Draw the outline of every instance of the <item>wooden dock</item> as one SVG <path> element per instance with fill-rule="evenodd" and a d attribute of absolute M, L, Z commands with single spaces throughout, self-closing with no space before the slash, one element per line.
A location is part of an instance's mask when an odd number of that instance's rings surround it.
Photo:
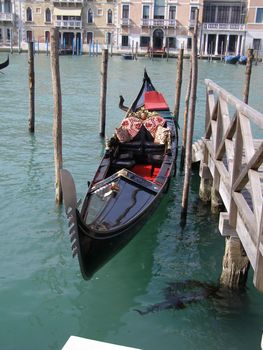
<path fill-rule="evenodd" d="M 207 97 L 205 130 L 204 137 L 193 145 L 193 161 L 200 161 L 200 169 L 201 185 L 210 183 L 212 205 L 216 205 L 217 200 L 222 202 L 226 211 L 220 212 L 219 229 L 223 236 L 234 236 L 240 239 L 254 272 L 254 286 L 263 292 L 263 163 L 263 132 L 263 115 L 247 105 L 211 81 L 205 80 Z"/>

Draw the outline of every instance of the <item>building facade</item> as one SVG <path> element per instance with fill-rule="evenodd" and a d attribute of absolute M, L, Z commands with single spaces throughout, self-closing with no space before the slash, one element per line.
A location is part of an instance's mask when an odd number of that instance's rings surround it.
<path fill-rule="evenodd" d="M 149 52 L 169 50 L 170 53 L 176 53 L 183 46 L 186 53 L 190 52 L 192 32 L 195 21 L 196 9 L 199 8 L 199 18 L 198 49 L 200 56 L 221 56 L 227 54 L 244 54 L 249 47 L 254 48 L 260 56 L 262 56 L 263 28 L 263 0 L 122 0 L 0 0 L 0 47 L 9 48 L 27 49 L 27 42 L 34 41 L 40 50 L 47 50 L 50 39 L 50 28 L 55 27 L 59 28 L 61 50 L 69 51 L 76 50 L 87 52 L 97 52 L 106 47 L 110 48 L 114 54 L 135 50 L 140 54 L 145 54 Z"/>

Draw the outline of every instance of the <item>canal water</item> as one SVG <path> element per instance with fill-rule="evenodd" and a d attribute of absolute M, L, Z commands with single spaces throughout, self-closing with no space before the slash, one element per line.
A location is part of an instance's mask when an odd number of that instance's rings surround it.
<path fill-rule="evenodd" d="M 252 279 L 253 275 L 251 270 L 245 293 L 223 295 L 221 299 L 212 298 L 188 306 L 182 310 L 163 310 L 142 316 L 135 309 L 144 310 L 148 307 L 165 299 L 164 290 L 170 283 L 181 282 L 189 279 L 217 283 L 221 270 L 224 242 L 218 231 L 218 217 L 211 215 L 209 207 L 198 200 L 198 170 L 193 171 L 191 182 L 188 220 L 185 228 L 180 227 L 180 207 L 183 177 L 179 170 L 171 185 L 169 194 L 163 201 L 155 214 L 131 243 L 104 267 L 88 282 L 82 279 L 76 259 L 72 259 L 66 219 L 63 207 L 57 208 L 54 202 L 54 174 L 52 132 L 53 106 L 49 57 L 43 54 L 35 56 L 36 100 L 36 135 L 28 134 L 28 69 L 27 56 L 15 54 L 10 57 L 10 66 L 0 74 L 0 199 L 1 220 L 0 227 L 0 348 L 7 350 L 60 350 L 70 335 L 74 335 L 147 350 L 174 349 L 180 350 L 211 349 L 259 349 L 263 327 L 263 296 L 253 286 Z M 63 149 L 64 167 L 71 171 L 76 181 L 78 196 L 82 197 L 97 166 L 103 150 L 103 143 L 98 135 L 100 69 L 100 57 L 76 56 L 60 57 L 61 78 L 63 101 Z M 125 61 L 117 56 L 109 59 L 109 71 L 107 105 L 107 135 L 111 136 L 115 126 L 123 117 L 123 112 L 118 109 L 119 94 L 123 94 L 126 104 L 131 103 L 141 84 L 144 67 L 146 67 L 156 88 L 164 93 L 170 106 L 174 104 L 176 72 L 176 61 L 140 59 L 136 61 Z M 221 62 L 199 61 L 198 95 L 194 138 L 198 139 L 203 134 L 205 98 L 204 78 L 209 78 L 233 93 L 241 98 L 246 67 L 226 65 Z M 250 101 L 251 105 L 262 112 L 262 90 L 263 64 L 253 67 Z M 189 60 L 184 61 L 184 72 L 180 124 L 182 119 L 184 99 L 189 72 Z M 4 60 L 7 55 L 0 53 L 0 61 Z"/>

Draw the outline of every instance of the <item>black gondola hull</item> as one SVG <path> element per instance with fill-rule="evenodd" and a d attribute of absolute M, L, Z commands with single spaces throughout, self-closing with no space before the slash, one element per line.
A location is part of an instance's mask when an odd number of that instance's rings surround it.
<path fill-rule="evenodd" d="M 141 228 L 145 225 L 147 220 L 151 217 L 154 212 L 159 205 L 162 198 L 167 191 L 169 184 L 169 180 L 166 183 L 157 195 L 155 199 L 145 210 L 142 214 L 126 227 L 115 233 L 113 237 L 105 239 L 97 239 L 89 237 L 89 233 L 87 227 L 83 222 L 79 213 L 77 214 L 79 249 L 78 258 L 83 278 L 88 280 L 104 265 L 124 247 L 131 241 Z"/>

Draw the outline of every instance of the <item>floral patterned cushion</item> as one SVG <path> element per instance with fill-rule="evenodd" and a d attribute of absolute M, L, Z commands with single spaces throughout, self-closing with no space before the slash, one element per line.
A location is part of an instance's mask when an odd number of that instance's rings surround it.
<path fill-rule="evenodd" d="M 121 127 L 115 129 L 116 135 L 118 139 L 121 143 L 128 142 L 131 140 L 131 137 L 128 131 L 128 130 L 125 129 Z"/>
<path fill-rule="evenodd" d="M 150 132 L 154 139 L 158 126 L 163 126 L 165 123 L 165 119 L 163 118 L 159 115 L 155 115 L 150 117 L 146 120 L 145 119 L 144 125 L 149 132 Z"/>
<path fill-rule="evenodd" d="M 121 126 L 124 129 L 128 131 L 128 132 L 132 139 L 133 138 L 137 135 L 142 125 L 142 123 L 138 118 L 134 117 L 129 117 L 127 118 L 126 118 L 122 121 Z"/>
<path fill-rule="evenodd" d="M 170 138 L 170 129 L 168 128 L 162 127 L 164 126 L 159 125 L 157 128 L 155 135 L 154 142 L 155 143 L 161 144 L 165 144 L 169 142 Z"/>

